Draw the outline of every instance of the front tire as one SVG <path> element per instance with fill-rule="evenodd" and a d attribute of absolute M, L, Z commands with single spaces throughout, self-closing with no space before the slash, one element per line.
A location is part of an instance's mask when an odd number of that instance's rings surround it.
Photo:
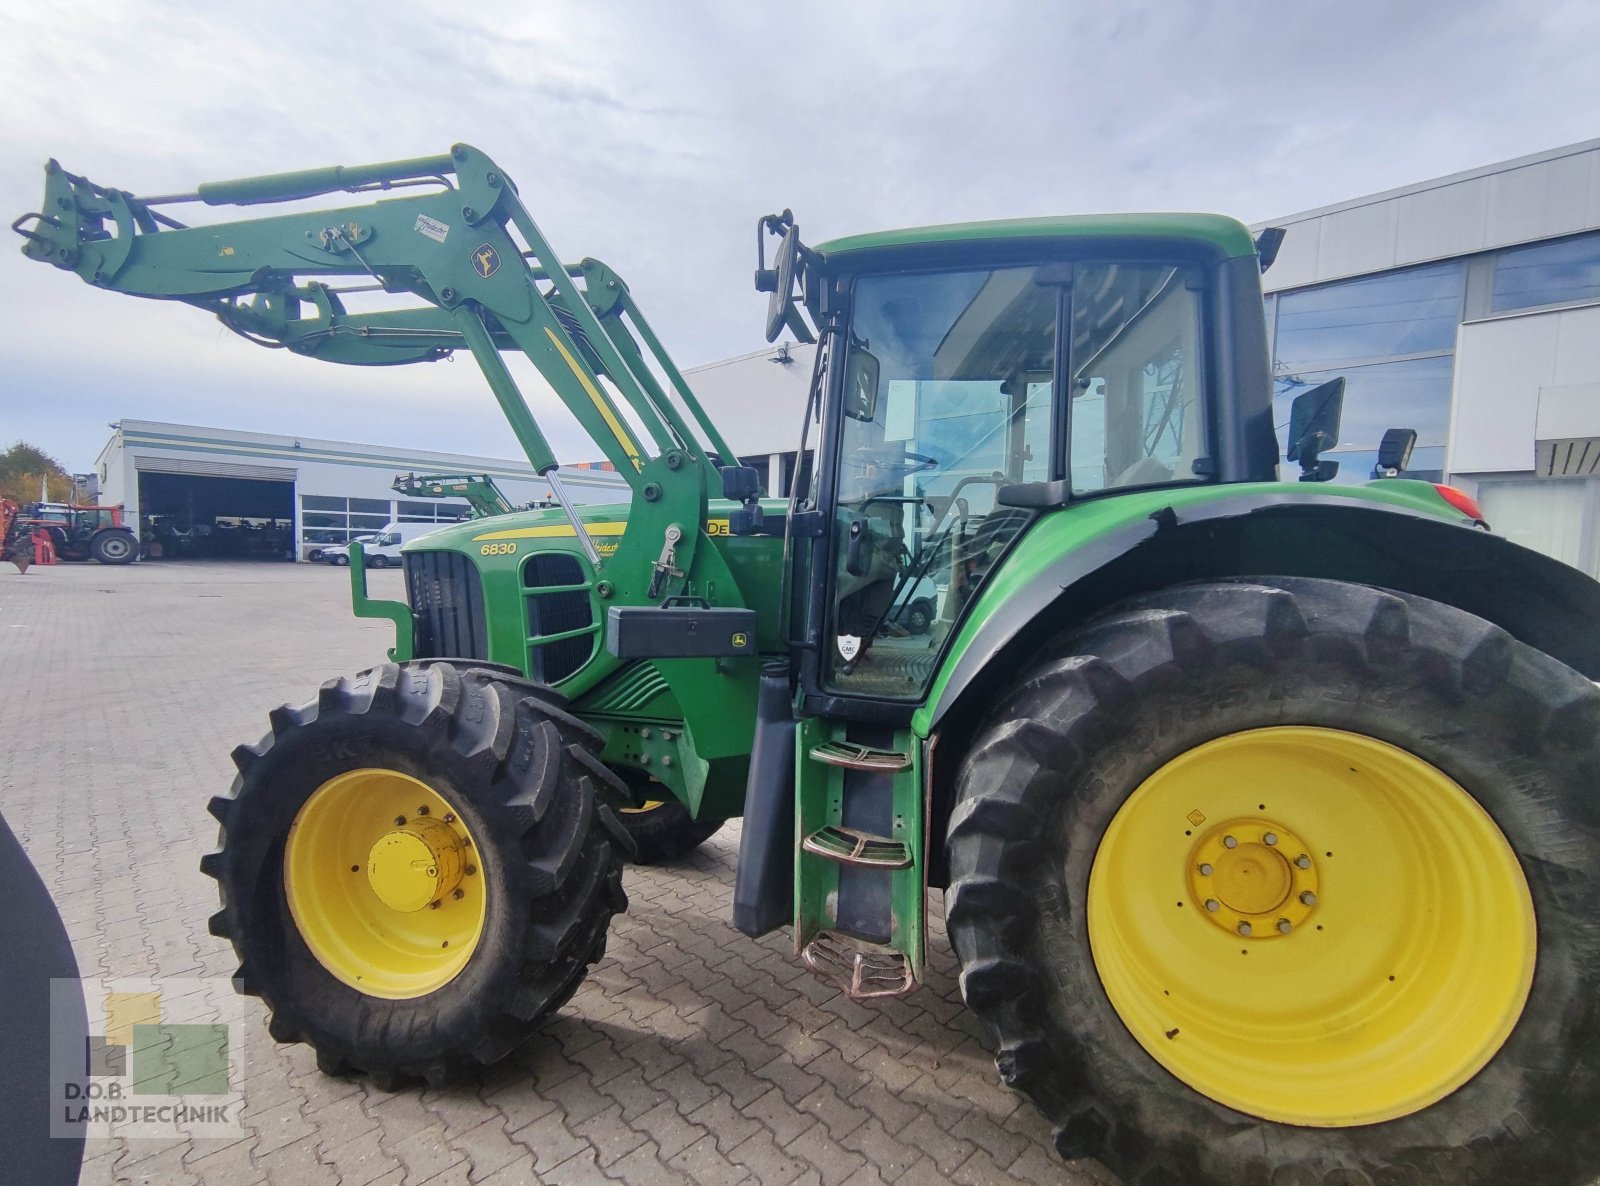
<path fill-rule="evenodd" d="M 218 880 L 223 908 L 209 920 L 212 933 L 231 940 L 240 960 L 237 987 L 267 1003 L 274 1039 L 312 1044 L 325 1071 L 368 1071 L 381 1086 L 417 1076 L 435 1082 L 504 1057 L 569 996 L 603 951 L 609 920 L 626 905 L 620 863 L 631 844 L 616 814 L 624 788 L 595 757 L 600 737 L 565 711 L 559 694 L 499 672 L 432 661 L 383 667 L 325 684 L 316 700 L 270 713 L 272 729 L 260 744 L 234 750 L 239 776 L 208 808 L 221 824 L 220 850 L 202 860 L 202 871 Z"/>
<path fill-rule="evenodd" d="M 989 1029 L 1003 1080 L 1029 1094 L 1053 1123 L 1064 1156 L 1096 1156 L 1130 1181 L 1308 1183 L 1589 1182 L 1600 1162 L 1600 996 L 1600 692 L 1584 677 L 1481 620 L 1435 602 L 1333 581 L 1273 579 L 1166 589 L 1122 606 L 1067 639 L 996 707 L 968 753 L 948 831 L 952 878 L 947 911 L 967 1001 Z"/>

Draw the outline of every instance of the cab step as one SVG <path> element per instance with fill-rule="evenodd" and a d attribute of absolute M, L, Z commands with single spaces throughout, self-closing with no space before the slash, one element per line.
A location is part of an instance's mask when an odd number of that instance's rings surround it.
<path fill-rule="evenodd" d="M 823 931 L 810 940 L 801 952 L 802 961 L 820 976 L 836 984 L 850 999 L 858 1001 L 905 996 L 918 986 L 911 962 L 903 952 L 879 945 L 866 943 L 835 932 Z"/>
<path fill-rule="evenodd" d="M 817 762 L 850 770 L 892 773 L 909 769 L 912 763 L 909 755 L 902 752 L 874 748 L 845 741 L 835 740 L 814 746 L 810 751 L 811 758 Z"/>
<path fill-rule="evenodd" d="M 827 825 L 806 836 L 802 843 L 802 850 L 845 865 L 890 870 L 910 868 L 914 860 L 907 845 L 902 842 L 840 825 Z"/>

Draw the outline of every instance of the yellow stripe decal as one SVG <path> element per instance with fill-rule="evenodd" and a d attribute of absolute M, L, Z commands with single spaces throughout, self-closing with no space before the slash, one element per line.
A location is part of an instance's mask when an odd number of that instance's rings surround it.
<path fill-rule="evenodd" d="M 520 539 L 575 537 L 574 528 L 569 524 L 548 524 L 536 526 L 489 532 L 472 537 L 472 542 L 494 541 Z M 626 521 L 586 523 L 586 531 L 592 537 L 622 536 L 626 528 Z M 707 535 L 729 535 L 728 519 L 707 520 Z"/>
<path fill-rule="evenodd" d="M 547 326 L 545 332 L 586 392 L 636 469 L 642 471 L 642 464 L 637 447 L 608 401 L 591 381 L 578 362 L 565 347 L 554 330 Z"/>

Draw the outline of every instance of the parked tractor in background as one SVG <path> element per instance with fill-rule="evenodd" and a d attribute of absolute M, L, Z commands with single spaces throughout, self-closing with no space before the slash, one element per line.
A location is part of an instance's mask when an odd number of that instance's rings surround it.
<path fill-rule="evenodd" d="M 26 550 L 29 564 L 34 562 L 45 543 L 57 560 L 82 561 L 92 558 L 102 564 L 118 565 L 130 563 L 138 557 L 139 549 L 137 537 L 123 521 L 123 508 L 65 503 L 37 502 L 21 505 L 6 500 L 0 512 L 0 536 L 7 559 Z"/>
<path fill-rule="evenodd" d="M 44 212 L 18 220 L 26 252 L 107 290 L 197 305 L 245 337 L 332 362 L 381 366 L 470 352 L 557 506 L 446 526 L 403 548 L 407 602 L 369 599 L 360 548 L 351 549 L 355 613 L 395 623 L 392 659 L 271 712 L 267 737 L 233 751 L 239 777 L 210 803 L 222 842 L 201 864 L 222 890 L 210 927 L 239 953 L 238 987 L 265 1000 L 274 1038 L 311 1043 L 324 1071 L 436 1082 L 504 1057 L 567 1000 L 603 951 L 627 856 L 681 853 L 743 814 L 732 923 L 749 936 L 790 925 L 798 958 L 857 1001 L 913 992 L 924 977 L 927 891 L 940 886 L 965 996 L 993 1042 L 999 1074 L 1050 1117 L 1063 1155 L 1097 1157 L 1129 1180 L 1195 1183 L 1588 1182 L 1600 1155 L 1600 584 L 1491 533 L 1460 490 L 1399 478 L 1335 487 L 1338 385 L 1296 399 L 1286 452 L 1301 480 L 1281 482 L 1259 276 L 1278 240 L 1209 214 L 1039 218 L 868 234 L 805 247 L 789 212 L 759 222 L 768 333 L 819 342 L 797 454 L 815 450 L 812 478 L 774 499 L 707 417 L 616 271 L 555 254 L 501 167 L 466 144 L 437 157 L 207 183 L 194 192 L 141 198 L 47 165 Z M 628 505 L 574 508 L 553 453 L 501 355 L 525 353 L 633 492 Z M 346 190 L 354 204 L 185 226 L 173 207 L 284 204 Z M 418 307 L 351 308 L 374 283 Z M 892 628 L 916 602 L 928 629 Z"/>
<path fill-rule="evenodd" d="M 447 498 L 461 498 L 468 502 L 471 518 L 481 518 L 510 513 L 521 508 L 514 507 L 500 490 L 492 477 L 486 474 L 440 474 L 419 476 L 413 473 L 396 474 L 392 487 L 395 492 L 412 499 Z"/>

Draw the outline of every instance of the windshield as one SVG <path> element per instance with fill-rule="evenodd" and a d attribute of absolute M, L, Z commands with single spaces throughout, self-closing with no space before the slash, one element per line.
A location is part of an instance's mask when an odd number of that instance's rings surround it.
<path fill-rule="evenodd" d="M 866 277 L 856 284 L 852 336 L 846 363 L 835 531 L 839 534 L 835 579 L 835 685 L 870 694 L 903 696 L 920 694 L 949 625 L 1005 546 L 1027 520 L 1026 513 L 996 505 L 999 486 L 1049 477 L 1051 457 L 1051 400 L 1059 287 L 1041 283 L 1034 266 L 927 274 Z"/>
<path fill-rule="evenodd" d="M 1083 262 L 862 277 L 855 284 L 841 395 L 829 685 L 837 690 L 875 696 L 916 697 L 928 686 L 945 638 L 1003 553 L 1030 520 L 1030 512 L 998 505 L 1000 487 L 1067 476 L 1076 496 L 1203 479 L 1207 471 L 1201 383 L 1199 283 L 1183 267 L 1149 263 Z M 1057 324 L 1071 324 L 1069 440 L 1064 458 L 1055 459 Z"/>

